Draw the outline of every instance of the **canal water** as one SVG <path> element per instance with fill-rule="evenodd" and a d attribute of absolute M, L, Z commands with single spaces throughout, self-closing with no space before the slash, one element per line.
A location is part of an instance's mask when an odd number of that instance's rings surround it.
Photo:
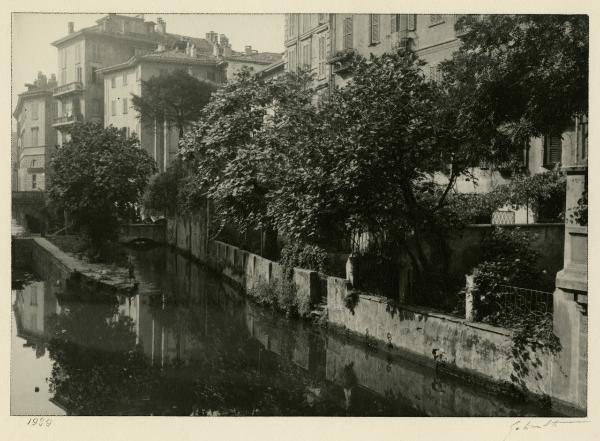
<path fill-rule="evenodd" d="M 22 280 L 12 290 L 11 411 L 13 415 L 341 415 L 364 416 L 539 416 L 551 414 L 548 410 L 500 395 L 491 394 L 476 386 L 439 372 L 411 358 L 394 357 L 314 325 L 289 319 L 249 302 L 224 280 L 166 247 L 130 251 L 139 285 L 136 296 L 118 296 L 72 290 L 64 293 L 56 280 L 41 280 L 34 275 L 13 271 L 13 280 Z"/>

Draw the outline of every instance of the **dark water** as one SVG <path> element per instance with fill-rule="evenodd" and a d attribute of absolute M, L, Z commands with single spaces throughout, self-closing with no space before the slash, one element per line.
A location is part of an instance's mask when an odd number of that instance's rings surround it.
<path fill-rule="evenodd" d="M 485 392 L 479 388 L 438 373 L 430 368 L 405 359 L 395 359 L 312 325 L 290 320 L 247 301 L 225 282 L 183 257 L 161 247 L 144 251 L 132 251 L 140 293 L 130 297 L 75 291 L 63 292 L 55 280 L 30 281 L 12 292 L 13 314 L 12 340 L 11 411 L 13 415 L 69 414 L 92 415 L 300 415 L 503 416 L 547 415 L 549 411 Z M 13 273 L 13 279 L 23 279 L 25 275 Z"/>

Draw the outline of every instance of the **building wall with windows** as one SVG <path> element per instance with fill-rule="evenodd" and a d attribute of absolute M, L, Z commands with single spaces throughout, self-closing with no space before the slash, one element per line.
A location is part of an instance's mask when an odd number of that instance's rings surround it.
<path fill-rule="evenodd" d="M 340 61 L 344 52 L 353 51 L 367 58 L 372 55 L 379 56 L 400 47 L 405 47 L 415 52 L 426 64 L 423 69 L 427 78 L 433 81 L 439 81 L 441 77 L 440 63 L 450 58 L 460 47 L 460 31 L 456 30 L 455 26 L 461 15 L 453 14 L 331 14 L 330 23 L 331 44 L 329 61 L 332 75 L 331 85 L 343 87 L 351 78 L 352 74 Z M 587 123 L 574 130 L 563 133 L 562 137 L 552 136 L 531 139 L 523 150 L 523 167 L 533 174 L 553 169 L 560 163 L 565 163 L 565 155 L 570 152 L 578 136 L 584 136 L 587 140 Z M 509 182 L 510 177 L 495 169 L 484 166 L 471 169 L 476 179 L 461 177 L 456 184 L 456 190 L 465 193 L 481 193 L 489 191 L 498 185 Z M 443 181 L 441 174 L 437 179 Z"/>
<path fill-rule="evenodd" d="M 53 74 L 49 80 L 40 72 L 33 84 L 27 84 L 27 91 L 19 95 L 17 105 L 13 114 L 17 121 L 16 144 L 16 190 L 22 191 L 41 190 L 46 189 L 46 175 L 51 152 L 57 143 L 57 134 L 51 124 L 56 113 L 56 107 L 52 95 L 52 91 L 57 85 Z"/>
<path fill-rule="evenodd" d="M 214 56 L 192 54 L 192 49 L 188 48 L 182 51 L 166 51 L 154 52 L 134 57 L 126 62 L 99 70 L 99 74 L 103 76 L 104 88 L 104 127 L 112 126 L 123 129 L 126 135 L 136 134 L 140 141 L 141 146 L 154 158 L 160 171 L 164 171 L 173 160 L 177 152 L 179 139 L 177 128 L 170 128 L 165 124 L 157 124 L 153 121 L 141 121 L 138 113 L 132 106 L 132 94 L 143 96 L 142 82 L 163 74 L 177 70 L 183 70 L 199 79 L 221 83 L 225 81 L 226 77 L 225 69 L 226 63 Z"/>
<path fill-rule="evenodd" d="M 323 90 L 328 86 L 330 77 L 330 69 L 327 63 L 331 48 L 330 31 L 330 14 L 299 14 L 286 14 L 285 21 L 285 47 L 284 60 L 286 72 L 296 72 L 300 70 L 308 71 L 314 75 L 315 85 L 318 91 Z"/>

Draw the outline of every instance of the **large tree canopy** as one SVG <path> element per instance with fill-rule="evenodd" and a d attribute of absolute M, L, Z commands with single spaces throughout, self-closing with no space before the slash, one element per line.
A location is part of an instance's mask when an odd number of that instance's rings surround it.
<path fill-rule="evenodd" d="M 182 70 L 178 70 L 153 77 L 146 81 L 142 81 L 142 96 L 132 94 L 132 102 L 134 107 L 138 112 L 143 122 L 147 124 L 152 124 L 156 121 L 161 122 L 165 121 L 171 127 L 177 127 L 180 137 L 182 137 L 186 126 L 199 119 L 202 109 L 208 102 L 212 93 L 216 88 L 216 84 L 210 81 L 199 79 Z"/>
<path fill-rule="evenodd" d="M 489 15 L 481 19 L 476 16 L 464 16 L 456 25 L 462 32 L 462 45 L 453 58 L 443 63 L 445 81 L 444 86 L 455 101 L 460 125 L 483 143 L 494 145 L 518 144 L 532 136 L 539 136 L 547 134 L 558 135 L 572 126 L 574 117 L 588 113 L 588 91 L 589 21 L 586 15 Z"/>
<path fill-rule="evenodd" d="M 134 209 L 134 204 L 139 202 L 150 175 L 156 171 L 153 159 L 141 148 L 137 137 L 125 137 L 121 131 L 113 127 L 104 128 L 98 124 L 87 123 L 74 125 L 70 131 L 70 140 L 57 150 L 53 156 L 51 164 L 53 178 L 48 192 L 52 202 L 65 211 L 76 226 L 86 233 L 91 240 L 93 246 L 98 247 L 105 240 L 113 238 L 117 234 L 118 220 L 130 217 Z"/>

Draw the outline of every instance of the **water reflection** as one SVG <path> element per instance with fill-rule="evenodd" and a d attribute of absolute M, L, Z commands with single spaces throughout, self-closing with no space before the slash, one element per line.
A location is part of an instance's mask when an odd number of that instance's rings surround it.
<path fill-rule="evenodd" d="M 28 351 L 46 358 L 48 366 L 42 372 L 48 379 L 45 393 L 69 414 L 102 415 L 400 415 L 408 416 L 543 415 L 543 410 L 484 393 L 469 385 L 437 375 L 433 370 L 403 359 L 392 359 L 364 347 L 300 322 L 291 321 L 246 301 L 232 288 L 185 258 L 161 247 L 151 250 L 131 252 L 140 293 L 130 297 L 77 291 L 61 292 L 62 283 L 34 282 L 13 293 L 14 315 L 17 331 L 13 336 L 13 362 L 19 353 L 18 339 L 26 338 L 31 347 Z M 33 415 L 40 413 L 39 404 L 23 399 L 12 387 L 13 401 Z M 13 370 L 13 378 L 24 379 L 29 373 Z"/>

